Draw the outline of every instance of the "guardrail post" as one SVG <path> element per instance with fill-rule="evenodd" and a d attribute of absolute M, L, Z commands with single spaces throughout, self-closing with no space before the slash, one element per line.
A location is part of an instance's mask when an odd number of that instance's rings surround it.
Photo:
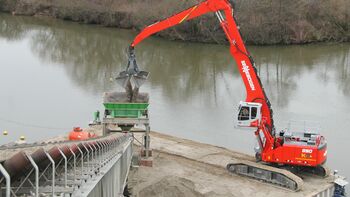
<path fill-rule="evenodd" d="M 47 157 L 48 157 L 51 163 L 52 167 L 52 197 L 56 196 L 55 195 L 55 172 L 56 174 L 55 169 L 55 163 L 51 156 L 46 152 L 45 152 Z"/>
<path fill-rule="evenodd" d="M 81 150 L 79 146 L 77 146 L 78 149 L 81 155 L 81 185 L 83 182 L 84 176 L 83 178 L 84 172 L 83 173 L 84 170 L 84 164 L 83 166 L 84 160 L 84 154 L 82 150 Z"/>
<path fill-rule="evenodd" d="M 31 156 L 27 154 L 27 156 L 28 158 L 35 170 L 35 196 L 38 197 L 39 197 L 39 169 L 37 165 L 34 161 Z"/>
<path fill-rule="evenodd" d="M 2 165 L 0 163 L 0 171 L 3 175 L 5 177 L 6 183 L 6 197 L 10 197 L 11 191 L 11 179 L 8 173 Z"/>
<path fill-rule="evenodd" d="M 99 167 L 102 167 L 102 162 L 101 158 L 102 154 L 101 156 L 102 147 L 101 147 L 99 142 L 97 140 L 96 145 L 98 148 L 98 157 Z"/>
<path fill-rule="evenodd" d="M 64 159 L 64 172 L 65 170 L 64 177 L 64 185 L 66 189 L 67 187 L 67 158 L 60 148 L 58 148 L 58 149 L 60 153 Z"/>
<path fill-rule="evenodd" d="M 102 141 L 102 143 L 101 141 L 103 149 L 102 156 L 103 162 L 105 165 L 106 159 L 106 154 L 107 150 L 106 143 Z"/>
<path fill-rule="evenodd" d="M 69 148 L 70 151 L 73 155 L 73 170 L 74 176 L 73 174 L 74 178 L 73 177 L 74 180 L 74 184 L 75 186 L 76 178 L 76 155 L 72 149 L 71 148 L 70 146 Z"/>
<path fill-rule="evenodd" d="M 91 169 L 90 171 L 90 160 L 89 162 L 90 156 L 90 152 L 88 148 L 83 144 L 85 143 L 82 143 L 83 147 L 86 149 L 87 153 L 87 170 L 90 174 Z"/>

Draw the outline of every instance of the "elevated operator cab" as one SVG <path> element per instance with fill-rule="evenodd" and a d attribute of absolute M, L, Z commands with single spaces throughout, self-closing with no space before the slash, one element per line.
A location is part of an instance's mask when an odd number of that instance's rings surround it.
<path fill-rule="evenodd" d="M 262 103 L 246 102 L 241 101 L 239 107 L 238 119 L 237 124 L 238 127 L 258 127 L 261 120 L 261 109 Z"/>

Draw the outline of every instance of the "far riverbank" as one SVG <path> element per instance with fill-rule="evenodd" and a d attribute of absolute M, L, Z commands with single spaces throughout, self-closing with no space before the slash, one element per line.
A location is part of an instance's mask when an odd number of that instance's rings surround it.
<path fill-rule="evenodd" d="M 322 2 L 302 0 L 295 2 L 276 0 L 263 0 L 265 1 L 251 0 L 247 1 L 237 0 L 235 4 L 236 19 L 240 27 L 243 37 L 248 44 L 262 45 L 277 44 L 301 44 L 315 42 L 346 42 L 350 41 L 350 18 L 349 13 L 350 1 L 346 0 L 339 0 L 335 1 L 331 0 Z M 161 1 L 157 0 L 134 1 L 122 0 L 111 1 L 101 0 L 78 0 L 74 1 L 62 0 L 58 1 L 48 0 L 0 0 L 0 11 L 7 12 L 17 15 L 44 16 L 90 24 L 98 24 L 109 27 L 115 27 L 129 29 L 133 29 L 139 31 L 146 26 L 160 19 L 162 19 L 197 3 L 197 0 L 182 1 L 180 2 L 168 0 Z M 222 44 L 226 43 L 224 35 L 214 14 L 208 14 L 197 19 L 162 32 L 157 35 L 172 40 L 178 40 L 211 43 L 218 43 Z"/>

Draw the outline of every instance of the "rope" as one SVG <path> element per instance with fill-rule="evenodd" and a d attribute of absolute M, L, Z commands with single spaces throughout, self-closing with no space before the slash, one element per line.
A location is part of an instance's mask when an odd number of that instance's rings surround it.
<path fill-rule="evenodd" d="M 36 125 L 34 124 L 26 123 L 18 121 L 11 120 L 3 118 L 0 117 L 0 121 L 9 123 L 14 124 L 20 126 L 36 128 L 44 129 L 57 130 L 68 130 L 71 128 L 63 128 L 47 126 Z"/>

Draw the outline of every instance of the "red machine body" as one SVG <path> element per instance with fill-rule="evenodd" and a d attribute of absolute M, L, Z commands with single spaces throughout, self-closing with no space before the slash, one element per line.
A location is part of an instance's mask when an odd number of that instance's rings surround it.
<path fill-rule="evenodd" d="M 238 118 L 238 126 L 256 128 L 255 134 L 259 144 L 259 149 L 256 155 L 257 159 L 269 163 L 284 164 L 296 166 L 311 166 L 315 167 L 321 165 L 326 161 L 327 145 L 324 137 L 311 130 L 305 130 L 301 132 L 281 131 L 277 136 L 276 134 L 273 119 L 273 114 L 270 103 L 261 84 L 260 79 L 256 71 L 253 60 L 246 48 L 238 28 L 234 19 L 234 13 L 231 3 L 227 0 L 207 0 L 165 19 L 148 26 L 139 33 L 131 44 L 131 50 L 144 39 L 158 32 L 181 23 L 211 12 L 215 13 L 226 36 L 230 46 L 230 52 L 235 60 L 246 88 L 246 101 L 240 103 Z"/>

